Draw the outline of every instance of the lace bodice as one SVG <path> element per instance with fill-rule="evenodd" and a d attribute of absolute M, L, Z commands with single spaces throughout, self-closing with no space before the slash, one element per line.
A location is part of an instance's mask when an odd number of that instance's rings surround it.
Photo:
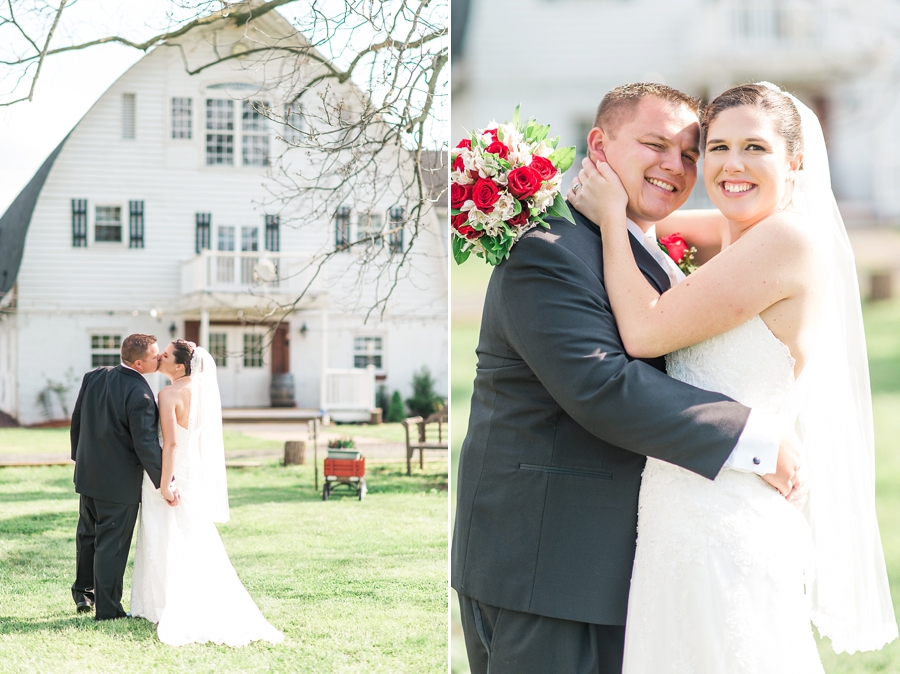
<path fill-rule="evenodd" d="M 804 587 L 810 543 L 808 529 L 802 515 L 756 474 L 723 469 L 714 481 L 650 457 L 643 474 L 639 503 L 638 537 L 626 628 L 625 674 L 676 672 L 683 674 L 766 674 L 777 671 L 823 674 L 809 622 L 810 612 Z M 668 375 L 695 386 L 722 393 L 749 407 L 775 414 L 794 383 L 794 361 L 787 347 L 775 337 L 758 315 L 732 330 L 671 354 L 667 359 Z"/>
<path fill-rule="evenodd" d="M 749 407 L 769 412 L 776 411 L 793 383 L 795 362 L 788 349 L 769 329 L 759 315 L 727 332 L 670 354 L 667 358 L 667 372 L 672 377 L 697 387 L 722 393 Z"/>

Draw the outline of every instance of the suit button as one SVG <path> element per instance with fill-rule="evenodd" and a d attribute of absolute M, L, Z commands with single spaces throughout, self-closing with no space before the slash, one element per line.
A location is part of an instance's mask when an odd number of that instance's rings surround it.
<path fill-rule="evenodd" d="M 752 459 L 754 465 L 758 465 L 762 462 L 761 461 L 758 457 L 754 457 L 753 460 Z"/>

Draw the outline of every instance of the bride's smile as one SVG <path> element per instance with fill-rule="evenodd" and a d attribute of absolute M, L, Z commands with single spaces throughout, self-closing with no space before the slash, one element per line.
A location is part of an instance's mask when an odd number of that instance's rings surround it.
<path fill-rule="evenodd" d="M 756 106 L 745 105 L 722 111 L 710 125 L 705 146 L 704 168 L 705 184 L 711 200 L 727 219 L 744 230 L 780 209 L 785 200 L 792 173 L 798 169 L 800 157 L 790 157 L 785 140 L 776 130 L 772 116 Z"/>

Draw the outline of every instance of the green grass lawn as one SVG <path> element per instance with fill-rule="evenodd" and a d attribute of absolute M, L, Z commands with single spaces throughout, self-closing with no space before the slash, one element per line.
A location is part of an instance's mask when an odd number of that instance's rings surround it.
<path fill-rule="evenodd" d="M 0 428 L 0 459 L 8 455 L 70 453 L 69 428 L 48 429 Z M 321 434 L 374 438 L 392 442 L 405 443 L 405 429 L 399 422 L 378 425 L 335 424 L 320 428 Z M 256 437 L 251 434 L 224 429 L 225 451 L 254 450 L 282 450 L 285 444 L 280 441 Z M 304 438 L 307 431 L 306 425 L 299 425 L 299 432 Z"/>
<path fill-rule="evenodd" d="M 877 494 L 877 508 L 895 611 L 900 617 L 900 300 L 864 306 L 864 313 L 872 384 L 876 440 Z M 469 312 L 459 316 L 454 312 L 451 328 L 451 465 L 455 466 L 466 430 L 476 360 L 475 353 L 480 320 Z M 819 646 L 826 673 L 831 674 L 869 674 L 879 672 L 900 672 L 900 639 L 878 652 L 836 655 L 824 639 Z M 452 269 L 452 293 L 476 293 L 486 282 L 485 265 L 479 260 Z M 461 674 L 468 671 L 455 596 L 451 601 L 451 672 Z M 455 479 L 455 469 L 451 466 L 451 484 Z"/>
<path fill-rule="evenodd" d="M 343 436 L 355 436 L 379 439 L 391 442 L 405 443 L 405 430 L 401 423 L 384 423 L 378 425 L 356 424 L 334 424 L 327 426 L 320 427 L 319 432 L 325 434 L 337 434 Z"/>
<path fill-rule="evenodd" d="M 57 453 L 69 455 L 70 451 L 69 428 L 52 429 L 0 428 L 0 459 L 9 455 L 36 454 L 52 454 Z M 284 442 L 256 437 L 236 431 L 226 429 L 224 433 L 225 451 L 261 449 L 259 450 L 272 450 L 283 449 Z M 307 433 L 304 426 L 302 432 Z"/>
<path fill-rule="evenodd" d="M 218 527 L 237 572 L 266 617 L 287 636 L 283 645 L 255 644 L 240 650 L 206 644 L 174 648 L 158 643 L 154 625 L 144 620 L 124 620 L 96 623 L 88 616 L 76 616 L 69 589 L 73 580 L 77 505 L 69 467 L 0 468 L 0 672 L 86 672 L 107 673 L 152 672 L 446 672 L 447 644 L 447 464 L 431 460 L 425 471 L 408 478 L 399 467 L 375 464 L 368 467 L 369 493 L 362 502 L 338 492 L 326 503 L 313 488 L 312 466 L 280 467 L 275 461 L 257 469 L 232 470 L 228 473 L 232 520 Z M 127 609 L 131 571 L 129 563 L 124 597 Z"/>

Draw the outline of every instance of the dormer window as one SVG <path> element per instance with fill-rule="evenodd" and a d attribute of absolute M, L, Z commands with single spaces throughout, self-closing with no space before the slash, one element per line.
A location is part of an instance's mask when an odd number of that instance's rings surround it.
<path fill-rule="evenodd" d="M 242 157 L 244 166 L 267 166 L 269 162 L 269 130 L 268 119 L 260 112 L 268 107 L 268 103 L 261 101 L 252 101 L 244 100 L 242 104 Z"/>
<path fill-rule="evenodd" d="M 234 101 L 226 99 L 208 99 L 206 110 L 206 165 L 234 165 Z"/>

